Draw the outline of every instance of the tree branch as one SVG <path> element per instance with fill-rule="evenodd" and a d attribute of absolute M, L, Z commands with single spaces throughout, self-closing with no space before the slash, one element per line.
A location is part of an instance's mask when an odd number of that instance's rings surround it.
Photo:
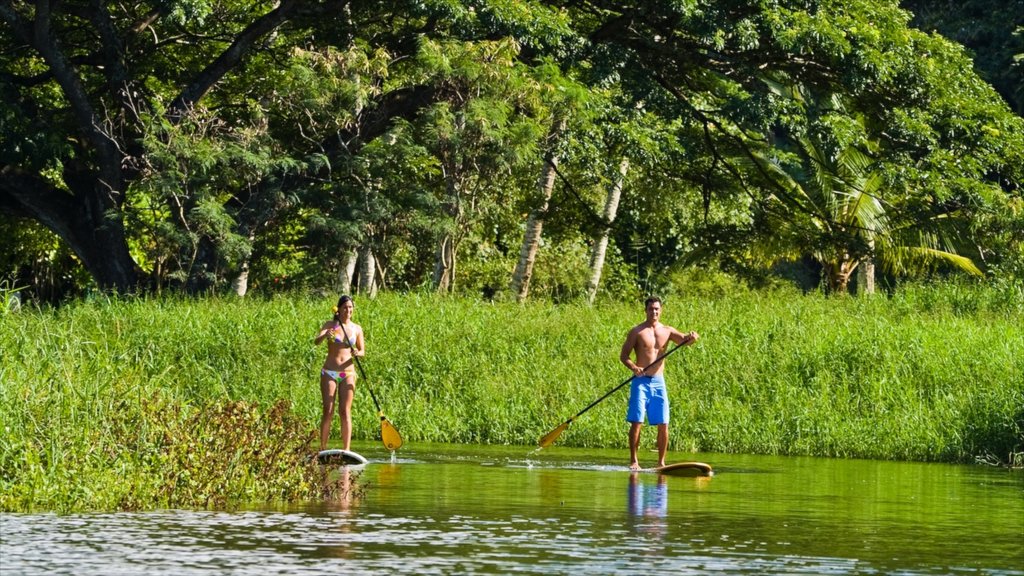
<path fill-rule="evenodd" d="M 253 50 L 259 40 L 291 19 L 298 16 L 309 17 L 324 16 L 333 13 L 341 14 L 342 8 L 349 2 L 345 0 L 329 0 L 313 5 L 303 0 L 284 0 L 274 9 L 257 19 L 238 35 L 231 44 L 220 55 L 195 77 L 191 83 L 173 100 L 168 109 L 168 115 L 174 121 L 179 121 L 183 112 L 190 109 L 226 74 L 232 70 Z"/>

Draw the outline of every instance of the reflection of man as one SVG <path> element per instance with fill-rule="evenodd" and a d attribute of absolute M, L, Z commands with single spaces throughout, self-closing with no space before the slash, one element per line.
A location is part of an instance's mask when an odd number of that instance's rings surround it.
<path fill-rule="evenodd" d="M 693 344 L 700 336 L 695 332 L 683 333 L 672 327 L 659 323 L 662 307 L 660 299 L 652 297 L 645 301 L 646 320 L 632 329 L 627 336 L 620 354 L 620 361 L 636 375 L 632 380 L 626 420 L 631 424 L 629 432 L 630 470 L 639 470 L 638 451 L 641 430 L 645 416 L 649 424 L 657 426 L 658 467 L 664 466 L 668 442 L 669 405 L 664 378 L 664 360 L 654 362 L 664 353 L 669 341 L 679 344 Z M 635 355 L 635 361 L 630 357 Z"/>
<path fill-rule="evenodd" d="M 666 477 L 658 474 L 656 486 L 645 485 L 639 478 L 639 474 L 633 473 L 630 477 L 629 483 L 628 502 L 629 514 L 640 517 L 653 517 L 662 518 L 667 516 L 668 508 L 668 494 Z"/>

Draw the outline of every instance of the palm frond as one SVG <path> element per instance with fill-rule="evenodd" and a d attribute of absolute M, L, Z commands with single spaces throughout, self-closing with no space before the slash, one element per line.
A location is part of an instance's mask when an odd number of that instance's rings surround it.
<path fill-rule="evenodd" d="M 891 273 L 902 274 L 924 271 L 938 264 L 944 263 L 969 274 L 983 277 L 983 273 L 970 258 L 932 246 L 917 246 L 901 245 L 897 246 L 883 245 L 880 249 L 880 263 L 884 269 Z"/>

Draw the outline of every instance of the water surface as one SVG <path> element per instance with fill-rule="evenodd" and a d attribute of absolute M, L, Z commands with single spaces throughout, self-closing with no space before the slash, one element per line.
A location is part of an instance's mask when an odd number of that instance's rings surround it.
<path fill-rule="evenodd" d="M 356 495 L 340 501 L 227 512 L 185 511 L 71 515 L 2 515 L 0 574 L 301 574 L 414 572 L 418 574 L 540 573 L 607 574 L 664 570 L 680 574 L 1024 574 L 1024 473 L 979 466 L 708 454 L 672 454 L 669 461 L 700 460 L 716 467 L 712 478 L 660 477 L 652 473 L 630 474 L 624 465 L 626 452 L 553 447 L 536 454 L 529 448 L 408 444 L 393 458 L 378 443 L 354 447 L 371 460 L 362 470 L 346 470 Z"/>

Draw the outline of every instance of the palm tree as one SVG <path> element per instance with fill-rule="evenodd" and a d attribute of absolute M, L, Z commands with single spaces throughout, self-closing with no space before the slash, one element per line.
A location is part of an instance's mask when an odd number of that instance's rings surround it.
<path fill-rule="evenodd" d="M 781 183 L 779 194 L 785 205 L 803 213 L 803 217 L 784 218 L 777 224 L 805 229 L 792 231 L 787 237 L 803 239 L 804 247 L 823 267 L 829 292 L 847 293 L 850 278 L 860 263 L 870 259 L 877 260 L 885 270 L 897 274 L 943 262 L 974 275 L 982 274 L 973 261 L 942 245 L 938 224 L 943 215 L 932 216 L 930 221 L 915 219 L 904 223 L 894 207 L 883 201 L 884 178 L 875 168 L 875 161 L 866 151 L 854 145 L 839 146 L 834 153 L 829 153 L 821 141 L 810 135 L 797 137 L 799 166 L 788 170 L 777 163 L 761 158 L 761 167 L 776 175 Z"/>

